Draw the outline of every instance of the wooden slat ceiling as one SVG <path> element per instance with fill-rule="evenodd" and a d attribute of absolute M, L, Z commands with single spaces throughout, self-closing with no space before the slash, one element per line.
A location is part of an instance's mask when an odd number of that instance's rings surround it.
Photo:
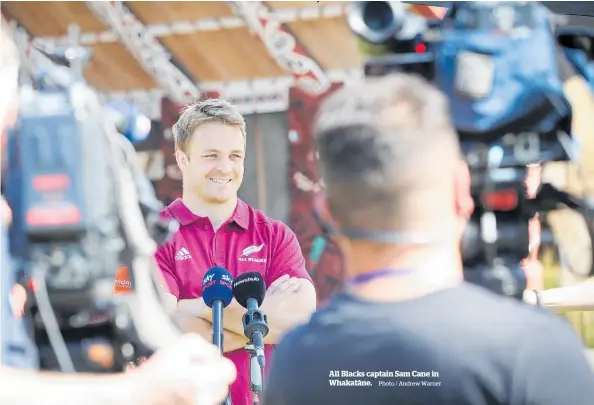
<path fill-rule="evenodd" d="M 24 26 L 32 36 L 59 36 L 67 34 L 69 24 L 74 22 L 78 24 L 82 32 L 100 32 L 105 30 L 106 28 L 93 14 L 87 7 L 84 2 L 46 2 L 42 1 L 22 2 L 17 1 L 13 2 L 2 2 L 2 11 L 7 10 L 11 16 Z"/>
<path fill-rule="evenodd" d="M 304 46 L 324 69 L 331 69 L 356 68 L 362 66 L 362 59 L 357 49 L 354 37 L 347 25 L 346 18 L 338 18 L 324 19 L 323 22 L 314 20 L 312 21 L 299 21 L 287 24 L 289 28 L 299 39 Z"/>
<path fill-rule="evenodd" d="M 256 35 L 252 35 L 246 26 L 212 31 L 203 31 L 186 34 L 162 36 L 158 39 L 198 82 L 217 82 L 286 76 Z M 107 27 L 97 19 L 83 2 L 2 2 L 2 10 L 18 21 L 34 37 L 57 37 L 67 35 L 69 23 L 77 23 L 83 33 L 98 33 L 108 31 Z M 304 47 L 320 64 L 324 69 L 348 69 L 360 67 L 362 60 L 356 49 L 355 41 L 348 28 L 344 17 L 292 22 L 286 25 Z M 92 45 L 93 56 L 84 73 L 91 84 L 104 91 L 119 91 L 156 88 L 155 80 L 145 71 L 124 46 L 116 42 Z M 233 16 L 233 10 L 224 2 L 162 2 L 126 2 L 133 12 L 145 25 L 164 24 L 179 21 L 191 21 Z M 279 10 L 328 4 L 340 4 L 346 2 L 324 2 L 290 1 L 265 3 L 273 10 Z"/>
<path fill-rule="evenodd" d="M 255 37 L 250 34 L 247 28 L 237 28 L 218 31 L 208 31 L 185 35 L 175 35 L 162 38 L 161 41 L 172 53 L 190 72 L 196 78 L 200 81 L 225 81 L 240 80 L 282 76 L 282 70 L 268 53 L 264 45 Z"/>
<path fill-rule="evenodd" d="M 134 2 L 127 3 L 138 18 L 146 24 L 153 24 L 164 23 L 183 20 L 194 20 L 210 18 L 216 18 L 233 15 L 231 8 L 224 2 L 209 1 L 203 2 L 141 2 Z"/>
<path fill-rule="evenodd" d="M 345 1 L 288 1 L 273 1 L 265 3 L 273 9 L 294 8 L 304 7 L 308 7 L 314 5 L 330 5 L 345 4 L 349 2 Z"/>

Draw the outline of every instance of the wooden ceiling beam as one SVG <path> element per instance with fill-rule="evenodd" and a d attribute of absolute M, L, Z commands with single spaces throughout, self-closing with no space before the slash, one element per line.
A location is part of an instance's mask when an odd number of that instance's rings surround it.
<path fill-rule="evenodd" d="M 207 31 L 214 31 L 244 27 L 248 26 L 246 22 L 241 16 L 234 15 L 224 17 L 181 21 L 175 21 L 168 23 L 145 25 L 147 32 L 156 38 L 161 38 L 176 35 Z M 283 24 L 299 21 L 308 21 L 334 18 L 346 15 L 347 5 L 331 5 L 327 5 L 281 9 L 275 11 L 261 10 L 262 13 Z M 100 43 L 118 42 L 118 35 L 113 29 L 98 33 L 82 33 L 80 37 L 81 45 L 88 46 Z M 47 44 L 56 45 L 68 42 L 67 36 L 44 36 L 34 39 Z"/>
<path fill-rule="evenodd" d="M 172 60 L 172 55 L 165 49 L 148 29 L 128 8 L 122 1 L 87 1 L 86 4 L 99 20 L 109 27 L 116 37 L 130 52 L 145 70 L 165 92 L 172 100 L 181 104 L 185 104 L 193 100 L 199 99 L 201 94 L 193 78 L 181 70 Z"/>
<path fill-rule="evenodd" d="M 320 95 L 330 89 L 332 82 L 319 64 L 302 45 L 298 39 L 285 25 L 269 7 L 265 2 L 255 1 L 246 2 L 238 1 L 229 2 L 236 14 L 244 20 L 250 29 L 266 47 L 270 55 L 284 71 L 292 75 L 297 87 L 314 96 Z M 346 8 L 339 6 L 344 12 Z"/>

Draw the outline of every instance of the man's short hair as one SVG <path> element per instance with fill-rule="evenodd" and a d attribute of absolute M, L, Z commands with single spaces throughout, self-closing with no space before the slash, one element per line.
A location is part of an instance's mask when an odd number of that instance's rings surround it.
<path fill-rule="evenodd" d="M 453 173 L 454 164 L 461 157 L 457 134 L 451 122 L 447 100 L 443 94 L 425 80 L 417 76 L 400 74 L 379 78 L 367 79 L 363 82 L 347 86 L 334 93 L 321 105 L 315 125 L 316 140 L 321 166 L 322 176 L 327 189 L 328 202 L 333 216 L 342 226 L 377 229 L 384 229 L 395 222 L 406 221 L 406 205 L 420 195 L 417 191 L 431 192 L 447 173 Z"/>
<path fill-rule="evenodd" d="M 194 132 L 198 127 L 208 122 L 219 122 L 228 125 L 237 126 L 241 131 L 244 138 L 244 144 L 246 137 L 246 128 L 245 119 L 233 105 L 222 99 L 215 98 L 213 99 L 208 99 L 190 104 L 183 109 L 181 114 L 172 131 L 175 145 L 175 150 L 180 150 L 187 153 L 187 147 Z"/>

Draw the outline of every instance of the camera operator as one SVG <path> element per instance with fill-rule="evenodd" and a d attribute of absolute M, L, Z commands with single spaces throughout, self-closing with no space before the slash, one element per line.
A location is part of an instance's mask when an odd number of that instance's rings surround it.
<path fill-rule="evenodd" d="M 473 210 L 468 167 L 461 157 L 459 142 L 444 95 L 419 77 L 400 74 L 346 87 L 331 95 L 321 107 L 315 130 L 330 212 L 337 226 L 337 238 L 345 255 L 348 276 L 346 289 L 313 315 L 308 323 L 285 335 L 275 352 L 263 400 L 264 405 L 368 403 L 444 404 L 459 405 L 484 403 L 495 404 L 584 405 L 594 397 L 594 377 L 584 356 L 582 345 L 573 330 L 554 315 L 463 281 L 460 241 L 466 223 Z"/>
<path fill-rule="evenodd" d="M 535 193 L 542 182 L 548 182 L 574 195 L 589 198 L 594 197 L 586 193 L 593 191 L 594 171 L 594 161 L 590 158 L 594 152 L 594 138 L 591 133 L 594 126 L 594 117 L 591 112 L 594 108 L 594 99 L 587 83 L 568 62 L 566 58 L 559 54 L 560 75 L 564 84 L 563 89 L 572 109 L 572 133 L 582 147 L 576 163 L 550 163 L 530 169 L 526 180 L 528 191 Z M 592 255 L 589 248 L 576 251 L 576 247 L 587 245 L 584 241 L 588 236 L 576 230 L 583 229 L 583 219 L 568 208 L 549 212 L 546 219 L 550 226 L 556 242 L 563 253 L 573 249 L 571 265 L 580 269 L 580 273 L 585 274 L 592 265 Z M 524 293 L 524 301 L 533 305 L 538 305 L 557 310 L 569 311 L 590 310 L 594 307 L 594 277 L 575 285 L 545 290 L 530 288 Z M 540 227 L 531 229 L 531 240 L 540 240 Z M 533 268 L 541 267 L 536 257 L 526 261 Z"/>
<path fill-rule="evenodd" d="M 215 346 L 211 345 L 199 336 L 188 334 L 161 351 L 136 372 L 111 376 L 69 375 L 53 373 L 37 373 L 18 369 L 24 364 L 33 362 L 30 357 L 20 362 L 9 361 L 3 362 L 0 372 L 0 403 L 8 405 L 44 404 L 49 405 L 120 404 L 124 405 L 139 404 L 197 404 L 214 405 L 224 399 L 228 391 L 228 385 L 235 379 L 235 371 L 232 363 L 221 357 Z M 17 115 L 17 89 L 19 61 L 16 47 L 7 33 L 2 29 L 0 36 L 0 93 L 0 130 L 4 147 L 7 131 L 15 122 Z M 2 316 L 0 348 L 2 352 L 20 350 L 24 342 L 14 340 L 14 336 L 8 336 L 9 329 L 15 325 L 9 318 L 12 313 L 4 310 L 10 306 L 9 291 L 14 282 L 13 269 L 9 260 L 7 245 L 7 220 L 2 225 L 2 288 L 0 292 L 0 312 Z M 5 208 L 1 214 L 6 214 Z"/>

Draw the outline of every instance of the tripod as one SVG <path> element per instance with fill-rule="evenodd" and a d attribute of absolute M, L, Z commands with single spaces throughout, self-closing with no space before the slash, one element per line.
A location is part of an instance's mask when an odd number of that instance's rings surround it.
<path fill-rule="evenodd" d="M 250 388 L 253 394 L 253 401 L 254 405 L 260 404 L 260 396 L 263 389 L 263 376 L 265 363 L 264 362 L 263 341 L 264 337 L 268 334 L 269 330 L 266 314 L 258 309 L 249 309 L 243 317 L 242 321 L 244 328 L 244 334 L 249 340 L 245 347 L 250 356 Z"/>
<path fill-rule="evenodd" d="M 262 380 L 263 380 L 263 370 L 258 362 L 257 357 L 255 346 L 252 339 L 244 346 L 250 356 L 250 388 L 253 394 L 253 404 L 258 405 L 260 402 L 260 396 L 262 392 L 263 388 Z"/>

